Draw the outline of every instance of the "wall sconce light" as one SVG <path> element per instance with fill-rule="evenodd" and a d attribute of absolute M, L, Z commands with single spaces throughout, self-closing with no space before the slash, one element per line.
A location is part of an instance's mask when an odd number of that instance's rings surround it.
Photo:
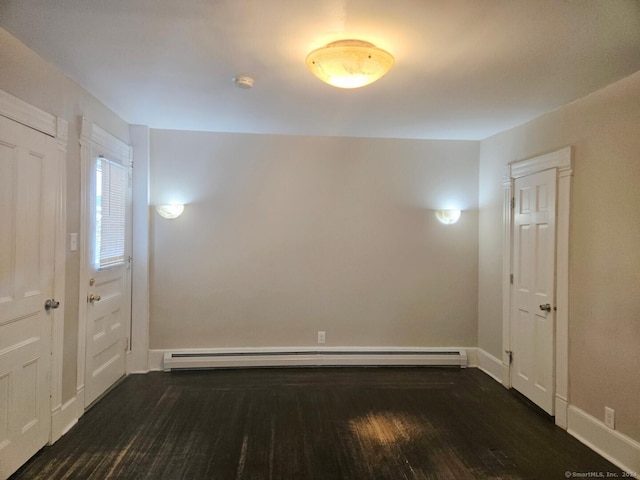
<path fill-rule="evenodd" d="M 441 223 L 446 225 L 455 224 L 459 219 L 461 215 L 461 210 L 437 210 L 435 213 L 436 217 Z"/>
<path fill-rule="evenodd" d="M 157 213 L 164 218 L 171 219 L 175 219 L 183 213 L 184 209 L 184 204 L 164 204 L 162 205 L 157 205 L 156 208 Z"/>

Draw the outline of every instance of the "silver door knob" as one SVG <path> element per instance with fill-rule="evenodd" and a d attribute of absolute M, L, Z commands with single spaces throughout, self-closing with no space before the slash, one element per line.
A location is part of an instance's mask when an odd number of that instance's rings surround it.
<path fill-rule="evenodd" d="M 52 309 L 56 309 L 59 308 L 60 304 L 60 302 L 55 300 L 56 299 L 46 299 L 44 307 L 46 311 L 48 311 Z"/>
<path fill-rule="evenodd" d="M 539 306 L 540 310 L 548 312 L 552 311 L 551 310 L 551 305 L 547 303 L 548 304 L 540 305 Z"/>

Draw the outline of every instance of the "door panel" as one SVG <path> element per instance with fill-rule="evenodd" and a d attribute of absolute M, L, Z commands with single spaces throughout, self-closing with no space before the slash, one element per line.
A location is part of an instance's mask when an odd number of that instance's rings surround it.
<path fill-rule="evenodd" d="M 515 183 L 514 232 L 514 278 L 511 323 L 513 359 L 511 385 L 546 411 L 553 415 L 554 401 L 554 359 L 555 319 L 554 308 L 555 271 L 555 232 L 556 170 L 549 170 L 517 179 Z M 540 308 L 548 304 L 550 312 Z"/>
<path fill-rule="evenodd" d="M 92 278 L 96 281 L 91 290 L 101 300 L 91 302 L 88 309 L 87 342 L 87 360 L 86 405 L 90 404 L 103 393 L 125 373 L 125 362 L 126 340 L 128 330 L 127 315 L 128 302 L 123 298 L 127 289 L 127 274 L 121 270 L 127 267 L 121 266 L 108 271 L 94 271 Z"/>
<path fill-rule="evenodd" d="M 45 301 L 51 298 L 53 290 L 56 192 L 57 186 L 57 173 L 56 168 L 57 148 L 53 138 L 0 116 L 0 332 L 0 478 L 7 477 L 48 442 L 50 434 L 50 362 L 52 322 L 51 315 L 44 309 Z"/>

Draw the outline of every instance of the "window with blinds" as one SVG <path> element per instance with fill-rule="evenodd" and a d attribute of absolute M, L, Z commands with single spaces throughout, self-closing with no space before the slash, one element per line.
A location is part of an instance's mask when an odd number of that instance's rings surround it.
<path fill-rule="evenodd" d="M 127 168 L 122 165 L 102 157 L 96 161 L 96 201 L 95 218 L 96 222 L 95 253 L 95 263 L 97 268 L 103 268 L 125 262 L 126 209 L 128 178 Z"/>

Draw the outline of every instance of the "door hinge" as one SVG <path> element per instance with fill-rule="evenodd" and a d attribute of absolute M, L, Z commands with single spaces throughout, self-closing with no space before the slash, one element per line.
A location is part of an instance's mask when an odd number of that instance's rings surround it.
<path fill-rule="evenodd" d="M 510 274 L 510 284 L 513 285 L 514 283 L 514 274 Z"/>
<path fill-rule="evenodd" d="M 126 258 L 127 264 L 127 269 L 130 270 L 131 270 L 132 264 L 132 257 L 130 256 Z"/>
<path fill-rule="evenodd" d="M 125 340 L 125 352 L 129 350 L 129 337 L 126 337 Z"/>
<path fill-rule="evenodd" d="M 508 365 L 511 365 L 513 362 L 513 352 L 510 350 L 505 350 L 505 354 L 506 352 L 508 356 Z"/>
<path fill-rule="evenodd" d="M 510 206 L 512 209 L 515 208 L 515 199 L 516 198 L 512 197 L 510 202 Z"/>

